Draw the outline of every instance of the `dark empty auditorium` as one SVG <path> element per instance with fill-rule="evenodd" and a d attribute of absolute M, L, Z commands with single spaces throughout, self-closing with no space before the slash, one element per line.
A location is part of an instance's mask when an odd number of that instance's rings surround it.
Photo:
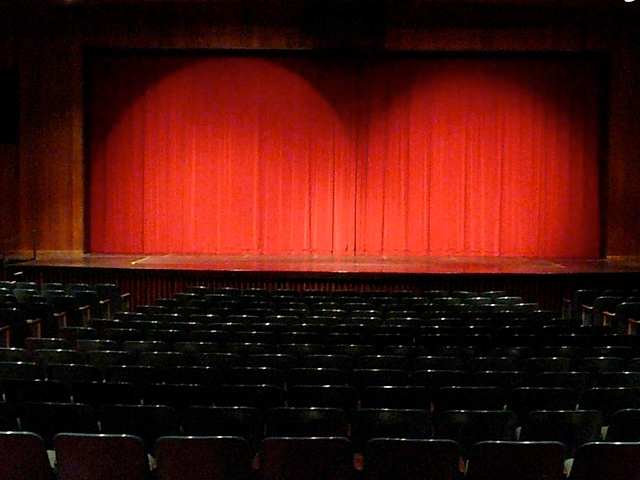
<path fill-rule="evenodd" d="M 640 0 L 0 0 L 0 480 L 640 480 Z"/>

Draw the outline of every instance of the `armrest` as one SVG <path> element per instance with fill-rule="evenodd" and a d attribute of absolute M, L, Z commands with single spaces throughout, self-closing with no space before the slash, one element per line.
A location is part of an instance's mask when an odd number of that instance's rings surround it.
<path fill-rule="evenodd" d="M 106 311 L 106 318 L 108 319 L 112 319 L 112 310 L 111 306 L 112 304 L 111 299 L 102 299 L 104 300 L 99 300 L 99 303 L 104 311 Z"/>
<path fill-rule="evenodd" d="M 54 318 L 56 318 L 59 327 L 66 327 L 67 325 L 67 313 L 66 311 L 62 311 L 60 312 L 54 312 Z"/>
<path fill-rule="evenodd" d="M 562 301 L 562 305 L 561 309 L 562 309 L 563 318 L 570 318 L 573 314 L 573 300 L 570 298 L 564 298 L 563 296 Z"/>
<path fill-rule="evenodd" d="M 131 294 L 129 293 L 124 293 L 120 295 L 121 304 L 122 304 L 123 311 L 129 311 L 131 306 L 130 304 L 131 300 Z"/>
<path fill-rule="evenodd" d="M 34 326 L 35 324 L 35 336 L 37 337 L 41 337 L 42 335 L 42 318 L 30 318 L 32 319 L 27 319 L 26 322 L 28 326 Z"/>
<path fill-rule="evenodd" d="M 593 305 L 582 304 L 580 305 L 581 309 L 581 317 L 583 325 L 588 325 L 592 324 L 593 320 Z"/>
<path fill-rule="evenodd" d="M 613 320 L 615 317 L 615 312 L 603 311 L 602 313 L 603 321 L 603 325 L 608 326 L 610 326 L 614 324 Z"/>
<path fill-rule="evenodd" d="M 7 348 L 11 347 L 10 346 L 11 340 L 11 333 L 10 326 L 8 325 L 4 325 L 0 327 L 0 333 L 3 337 L 4 346 Z"/>
<path fill-rule="evenodd" d="M 90 305 L 84 305 L 77 308 L 81 316 L 82 325 L 87 327 L 90 323 L 91 319 L 91 309 Z"/>
<path fill-rule="evenodd" d="M 628 325 L 627 332 L 629 335 L 633 335 L 637 324 L 640 322 L 639 320 L 631 318 L 629 318 L 628 317 L 627 322 Z"/>

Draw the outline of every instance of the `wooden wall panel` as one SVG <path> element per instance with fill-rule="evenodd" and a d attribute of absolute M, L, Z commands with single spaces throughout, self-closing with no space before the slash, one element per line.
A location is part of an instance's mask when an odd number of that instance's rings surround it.
<path fill-rule="evenodd" d="M 7 253 L 14 248 L 12 238 L 19 233 L 18 221 L 20 204 L 14 200 L 18 197 L 19 191 L 17 183 L 19 167 L 18 145 L 11 143 L 4 143 L 0 142 L 0 255 Z M 0 42 L 0 72 L 14 72 L 16 67 L 15 62 L 15 45 L 14 16 L 10 14 L 8 3 L 2 2 L 0 6 Z M 4 128 L 12 119 L 0 118 L 0 128 Z M 5 138 L 4 132 L 0 132 L 0 139 Z M 7 112 L 0 112 L 0 115 L 11 115 Z M 4 98 L 5 92 L 0 92 L 0 97 Z"/>
<path fill-rule="evenodd" d="M 0 2 L 0 69 L 15 69 L 15 29 L 14 25 L 15 19 L 15 15 L 13 14 L 8 2 Z"/>
<path fill-rule="evenodd" d="M 18 234 L 19 230 L 18 221 L 20 209 L 20 203 L 15 201 L 19 194 L 18 183 L 19 159 L 17 145 L 0 144 L 0 242 L 0 255 L 8 254 L 17 248 L 18 242 L 14 237 Z"/>
<path fill-rule="evenodd" d="M 83 245 L 84 185 L 82 143 L 82 111 L 83 107 L 81 42 L 71 18 L 54 16 L 47 18 L 37 18 L 23 19 L 26 30 L 31 31 L 31 35 L 22 37 L 20 52 L 21 116 L 20 166 L 19 185 L 21 210 L 20 215 L 20 229 L 23 234 L 32 230 L 36 232 L 38 250 L 82 250 Z"/>
<path fill-rule="evenodd" d="M 611 65 L 607 163 L 604 170 L 606 182 L 603 186 L 606 198 L 605 215 L 607 222 L 607 236 L 606 241 L 609 256 L 640 256 L 640 178 L 640 41 L 640 35 L 623 43 L 614 52 Z"/>

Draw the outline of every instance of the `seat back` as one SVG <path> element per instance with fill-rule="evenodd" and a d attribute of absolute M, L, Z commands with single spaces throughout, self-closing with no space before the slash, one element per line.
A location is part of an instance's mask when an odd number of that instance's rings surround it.
<path fill-rule="evenodd" d="M 141 396 L 138 390 L 134 385 L 129 383 L 107 382 L 78 382 L 71 385 L 71 390 L 74 402 L 87 404 L 95 409 L 99 409 L 102 405 L 110 403 L 123 404 L 140 404 L 141 400 Z"/>
<path fill-rule="evenodd" d="M 184 435 L 203 436 L 228 436 L 241 437 L 248 441 L 253 450 L 257 452 L 259 448 L 259 444 L 264 435 L 264 429 L 262 413 L 259 409 L 250 407 L 218 406 L 214 407 L 192 406 L 182 412 L 181 421 Z"/>
<path fill-rule="evenodd" d="M 393 478 L 405 480 L 456 480 L 460 478 L 459 466 L 460 448 L 456 442 L 449 440 L 429 440 L 377 438 L 369 441 L 366 445 L 364 457 L 363 480 L 387 480 Z"/>
<path fill-rule="evenodd" d="M 145 480 L 149 474 L 149 467 L 143 440 L 138 437 L 130 435 L 78 434 L 61 433 L 54 438 L 57 466 L 57 480 L 111 480 L 117 478 L 132 480 Z"/>
<path fill-rule="evenodd" d="M 622 409 L 615 412 L 611 417 L 608 426 L 605 439 L 609 442 L 640 442 L 640 409 Z"/>
<path fill-rule="evenodd" d="M 233 367 L 229 369 L 224 377 L 224 383 L 238 385 L 274 385 L 283 389 L 285 382 L 284 373 L 280 370 L 273 367 L 248 367 Z"/>
<path fill-rule="evenodd" d="M 69 387 L 74 383 L 83 382 L 102 381 L 103 379 L 101 372 L 96 366 L 83 364 L 75 364 L 58 363 L 52 364 L 47 368 L 49 379 L 62 382 Z"/>
<path fill-rule="evenodd" d="M 608 425 L 613 414 L 617 411 L 623 409 L 631 409 L 640 408 L 640 388 L 615 387 L 611 388 L 599 387 L 586 389 L 580 399 L 579 406 L 580 409 L 588 409 L 599 410 L 603 415 L 603 421 L 605 425 Z"/>
<path fill-rule="evenodd" d="M 267 414 L 265 424 L 267 436 L 284 437 L 306 436 L 311 437 L 317 436 L 332 437 L 348 436 L 348 423 L 346 414 L 342 410 L 335 408 L 326 408 L 282 407 L 269 410 Z"/>
<path fill-rule="evenodd" d="M 535 410 L 574 410 L 578 404 L 579 392 L 571 388 L 557 387 L 521 387 L 513 390 L 510 394 L 507 401 L 506 408 L 515 412 L 521 421 L 528 412 Z"/>
<path fill-rule="evenodd" d="M 640 443 L 615 443 L 593 442 L 582 445 L 576 453 L 569 477 L 570 480 L 591 480 L 610 479 L 615 480 L 619 479 L 632 480 L 640 478 Z"/>
<path fill-rule="evenodd" d="M 565 445 L 567 458 L 573 458 L 578 447 L 584 443 L 596 441 L 600 439 L 603 423 L 601 411 L 595 410 L 536 410 L 528 413 L 524 418 L 519 439 L 526 441 L 559 441 Z"/>
<path fill-rule="evenodd" d="M 2 385 L 7 403 L 14 405 L 19 412 L 23 411 L 25 405 L 29 402 L 71 402 L 70 390 L 61 382 L 52 380 L 46 380 L 12 379 L 10 380 L 4 380 Z"/>
<path fill-rule="evenodd" d="M 284 388 L 275 385 L 258 384 L 254 385 L 223 385 L 215 391 L 215 404 L 221 406 L 240 406 L 257 408 L 263 413 L 272 408 L 284 406 Z"/>
<path fill-rule="evenodd" d="M 408 381 L 408 375 L 404 370 L 387 368 L 360 368 L 354 370 L 352 376 L 352 384 L 359 392 L 366 388 L 374 386 L 400 386 L 407 385 Z"/>
<path fill-rule="evenodd" d="M 44 379 L 45 375 L 45 371 L 42 365 L 29 361 L 0 361 L 0 378 L 4 381 L 10 379 Z"/>
<path fill-rule="evenodd" d="M 217 436 L 210 437 L 176 436 L 159 437 L 155 445 L 155 458 L 157 463 L 156 476 L 157 480 L 205 480 L 215 478 L 230 480 L 246 480 L 251 477 L 252 469 L 252 455 L 248 442 L 241 437 Z"/>
<path fill-rule="evenodd" d="M 156 384 L 150 384 L 141 390 L 143 403 L 146 405 L 164 405 L 169 406 L 178 410 L 182 410 L 187 407 L 197 405 L 206 406 L 212 404 L 213 394 L 205 385 L 199 384 L 190 384 L 158 383 Z"/>
<path fill-rule="evenodd" d="M 47 449 L 53 449 L 53 439 L 57 433 L 99 433 L 99 428 L 97 414 L 94 409 L 85 404 L 73 403 L 41 402 L 29 402 L 24 407 L 24 412 L 21 418 L 21 425 L 24 430 L 38 434 L 44 441 Z"/>
<path fill-rule="evenodd" d="M 124 434 L 138 437 L 143 440 L 148 452 L 152 452 L 156 440 L 162 436 L 174 436 L 180 434 L 180 421 L 177 411 L 170 407 L 162 405 L 128 405 L 106 404 L 100 408 L 101 431 L 105 433 L 114 434 Z"/>
<path fill-rule="evenodd" d="M 54 476 L 47 457 L 46 448 L 43 439 L 34 433 L 28 432 L 0 432 L 0 478 L 15 480 L 53 480 Z"/>
<path fill-rule="evenodd" d="M 319 368 L 306 367 L 302 368 L 293 368 L 289 370 L 286 381 L 288 386 L 291 387 L 301 385 L 346 385 L 348 381 L 347 372 L 336 368 Z"/>
<path fill-rule="evenodd" d="M 357 396 L 354 388 L 346 385 L 298 385 L 291 387 L 288 391 L 288 401 L 290 406 L 301 407 L 315 407 L 338 408 L 343 410 L 349 418 L 357 406 Z"/>
<path fill-rule="evenodd" d="M 428 410 L 408 409 L 379 409 L 361 408 L 355 411 L 352 428 L 352 440 L 357 451 L 362 453 L 366 443 L 375 438 L 391 438 L 430 439 L 433 435 L 433 427 L 431 419 L 431 414 Z"/>
<path fill-rule="evenodd" d="M 549 480 L 564 480 L 564 463 L 565 447 L 559 442 L 519 442 L 485 441 L 474 445 L 468 465 L 466 479 L 471 480 L 538 480 L 542 479 Z"/>
<path fill-rule="evenodd" d="M 432 396 L 428 388 L 423 386 L 378 386 L 365 388 L 360 394 L 361 406 L 367 408 L 386 408 L 409 409 L 431 409 L 431 404 Z"/>
<path fill-rule="evenodd" d="M 614 321 L 612 326 L 614 333 L 625 334 L 637 334 L 637 323 L 640 319 L 640 302 L 633 300 L 634 301 L 627 300 L 617 305 L 615 312 Z"/>
<path fill-rule="evenodd" d="M 349 439 L 344 437 L 268 437 L 263 440 L 261 446 L 261 462 L 259 476 L 261 480 L 348 480 L 354 477 L 353 454 L 352 444 Z"/>
<path fill-rule="evenodd" d="M 450 387 L 443 387 L 436 392 L 434 398 L 434 411 L 438 413 L 448 410 L 502 410 L 506 402 L 506 395 L 503 389 L 498 387 L 484 386 L 452 386 Z"/>
<path fill-rule="evenodd" d="M 439 414 L 436 421 L 435 438 L 454 440 L 460 445 L 464 457 L 468 458 L 473 446 L 480 441 L 512 441 L 516 440 L 517 417 L 514 412 L 506 410 L 447 410 Z"/>

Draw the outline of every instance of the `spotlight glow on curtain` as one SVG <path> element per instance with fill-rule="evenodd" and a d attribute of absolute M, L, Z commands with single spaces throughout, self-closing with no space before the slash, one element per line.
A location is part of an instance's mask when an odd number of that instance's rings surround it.
<path fill-rule="evenodd" d="M 599 255 L 599 73 L 593 61 L 575 58 L 381 58 L 368 60 L 290 56 L 184 56 L 106 55 L 95 58 L 90 75 L 88 140 L 90 176 L 88 250 L 101 253 L 316 254 L 428 255 L 560 257 L 594 258 Z"/>

